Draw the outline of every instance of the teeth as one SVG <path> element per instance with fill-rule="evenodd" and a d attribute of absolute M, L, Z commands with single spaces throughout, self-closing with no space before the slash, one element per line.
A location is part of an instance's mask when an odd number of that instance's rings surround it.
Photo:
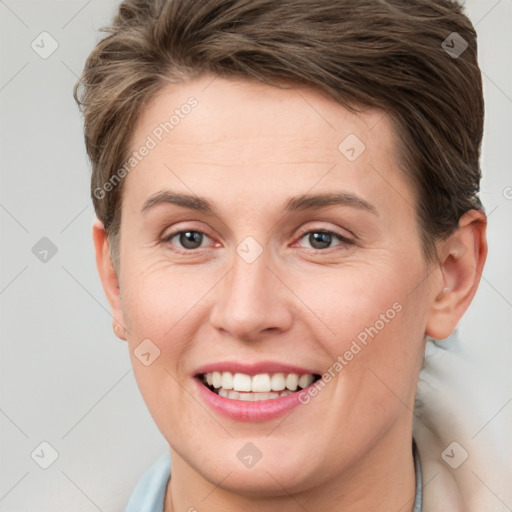
<path fill-rule="evenodd" d="M 275 391 L 280 391 L 284 390 L 286 386 L 285 375 L 282 373 L 277 373 L 272 376 L 271 381 L 271 389 Z"/>
<path fill-rule="evenodd" d="M 233 374 L 229 372 L 223 372 L 222 375 L 222 388 L 229 390 L 233 389 Z"/>
<path fill-rule="evenodd" d="M 305 374 L 300 377 L 298 381 L 298 386 L 303 389 L 307 387 L 312 383 L 314 379 L 312 375 L 310 374 Z"/>
<path fill-rule="evenodd" d="M 263 392 L 267 393 L 271 391 L 271 380 L 269 374 L 258 374 L 252 377 L 252 387 L 251 391 L 256 392 Z"/>
<path fill-rule="evenodd" d="M 252 391 L 252 381 L 251 376 L 247 375 L 248 374 L 235 373 L 233 380 L 233 389 L 237 391 L 249 392 Z"/>
<path fill-rule="evenodd" d="M 277 373 L 273 374 L 263 373 L 252 376 L 241 373 L 221 372 L 215 371 L 204 375 L 207 384 L 215 388 L 220 396 L 237 400 L 249 401 L 266 400 L 288 395 L 295 391 L 299 388 L 303 389 L 309 386 L 314 380 L 314 376 L 311 374 L 298 375 L 293 373 L 289 374 Z"/>
<path fill-rule="evenodd" d="M 283 393 L 269 392 L 260 392 L 240 393 L 232 391 L 226 391 L 220 388 L 218 392 L 219 396 L 231 399 L 245 401 L 255 401 L 268 400 L 278 398 L 281 396 L 287 396 Z M 287 392 L 287 394 L 292 394 L 291 392 Z"/>
<path fill-rule="evenodd" d="M 220 388 L 222 384 L 222 375 L 220 372 L 216 372 L 216 371 L 212 373 L 212 385 L 216 388 Z"/>
<path fill-rule="evenodd" d="M 286 378 L 286 388 L 292 391 L 294 391 L 297 389 L 299 378 L 297 374 L 288 374 Z"/>

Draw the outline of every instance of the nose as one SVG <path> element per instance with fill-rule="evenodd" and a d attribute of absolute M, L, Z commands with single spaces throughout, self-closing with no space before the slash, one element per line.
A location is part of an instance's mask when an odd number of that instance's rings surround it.
<path fill-rule="evenodd" d="M 248 263 L 242 258 L 235 254 L 233 267 L 217 288 L 217 295 L 210 317 L 211 323 L 216 329 L 237 339 L 244 341 L 256 341 L 263 338 L 270 333 L 274 334 L 284 332 L 290 328 L 293 319 L 290 295 L 283 283 L 276 275 L 276 271 L 270 268 L 265 252 L 255 261 Z"/>

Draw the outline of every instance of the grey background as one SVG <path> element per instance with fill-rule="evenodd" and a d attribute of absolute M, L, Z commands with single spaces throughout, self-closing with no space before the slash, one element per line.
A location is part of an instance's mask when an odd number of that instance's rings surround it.
<path fill-rule="evenodd" d="M 168 447 L 144 406 L 133 376 L 126 346 L 113 335 L 110 314 L 96 272 L 90 233 L 94 215 L 89 196 L 89 168 L 83 144 L 81 119 L 71 94 L 86 57 L 100 37 L 97 29 L 108 22 L 118 1 L 46 1 L 0 0 L 0 151 L 1 161 L 0 194 L 1 259 L 0 290 L 1 315 L 0 390 L 0 511 L 121 511 L 139 475 Z M 482 410 L 488 421 L 484 435 L 494 436 L 510 454 L 509 430 L 512 424 L 512 348 L 510 332 L 512 325 L 512 238 L 509 224 L 512 212 L 512 70 L 512 0 L 472 0 L 466 6 L 479 34 L 480 62 L 484 77 L 486 120 L 482 165 L 484 173 L 481 196 L 488 211 L 490 252 L 478 294 L 460 326 L 460 349 L 471 362 L 472 371 L 465 377 L 485 391 L 475 397 L 474 407 Z M 30 45 L 45 30 L 58 44 L 57 50 L 44 60 Z M 37 465 L 48 461 L 52 450 L 39 445 L 45 440 L 59 453 L 56 461 L 46 470 Z M 40 252 L 47 248 L 46 236 L 57 249 L 56 254 Z M 51 40 L 46 38 L 44 49 L 51 49 Z M 512 503 L 504 504 L 502 510 L 512 510 Z"/>

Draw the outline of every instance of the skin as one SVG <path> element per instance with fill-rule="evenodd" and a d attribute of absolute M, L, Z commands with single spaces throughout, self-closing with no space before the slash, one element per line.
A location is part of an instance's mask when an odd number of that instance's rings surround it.
<path fill-rule="evenodd" d="M 455 233 L 438 245 L 439 262 L 428 263 L 423 254 L 415 212 L 416 196 L 398 161 L 397 139 L 389 116 L 373 109 L 354 114 L 312 88 L 280 89 L 253 82 L 203 76 L 187 84 L 167 85 L 143 112 L 134 129 L 131 148 L 139 149 L 153 129 L 192 95 L 199 103 L 127 176 L 123 193 L 119 269 L 112 268 L 108 241 L 100 221 L 93 228 L 99 273 L 114 316 L 116 334 L 128 342 L 136 380 L 153 418 L 170 445 L 173 467 L 165 502 L 165 512 L 195 509 L 203 511 L 412 510 L 415 486 L 411 441 L 414 397 L 427 334 L 440 339 L 448 337 L 474 297 L 486 255 L 485 216 L 473 210 L 464 215 Z M 395 304 L 402 309 L 309 403 L 276 420 L 249 423 L 231 420 L 209 409 L 193 385 L 193 375 L 199 366 L 216 361 L 278 361 L 325 373 L 358 335 Z M 283 205 L 293 196 L 334 192 L 350 193 L 372 205 L 374 211 L 347 204 L 286 213 Z M 141 213 L 147 199 L 164 190 L 204 197 L 214 205 L 215 215 L 163 202 Z M 348 134 L 355 134 L 367 147 L 352 163 L 337 148 Z M 133 354 L 138 345 L 149 337 L 161 354 L 150 366 L 144 366 Z M 247 263 L 235 250 L 248 235 L 254 238 L 264 251 L 253 263 Z M 205 232 L 200 249 L 184 249 L 179 236 L 168 237 L 177 230 Z M 257 464 L 247 469 L 236 456 L 238 451 L 249 441 L 263 454 Z M 354 242 L 349 243 L 334 236 L 323 246 L 314 243 L 308 233 L 329 230 Z"/>

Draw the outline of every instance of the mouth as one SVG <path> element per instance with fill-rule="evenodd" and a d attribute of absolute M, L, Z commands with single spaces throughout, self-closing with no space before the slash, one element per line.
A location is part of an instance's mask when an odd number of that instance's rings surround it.
<path fill-rule="evenodd" d="M 235 401 L 254 402 L 271 400 L 295 394 L 306 388 L 320 379 L 321 375 L 315 374 L 279 373 L 261 373 L 253 375 L 242 373 L 234 373 L 227 371 L 213 371 L 196 375 L 201 384 L 220 397 Z"/>

